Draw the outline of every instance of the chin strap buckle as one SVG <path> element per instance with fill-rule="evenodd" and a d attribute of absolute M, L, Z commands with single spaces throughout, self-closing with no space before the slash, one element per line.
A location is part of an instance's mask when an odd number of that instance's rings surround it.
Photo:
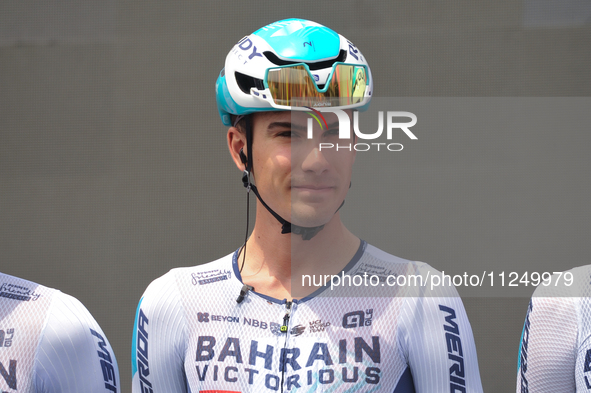
<path fill-rule="evenodd" d="M 292 233 L 297 235 L 301 235 L 303 240 L 309 240 L 315 236 L 318 232 L 324 228 L 324 225 L 313 227 L 303 227 L 288 223 L 289 227 L 288 232 L 284 232 L 285 229 L 286 231 L 285 224 L 282 228 L 282 233 Z"/>
<path fill-rule="evenodd" d="M 251 188 L 250 175 L 249 171 L 245 170 L 243 172 L 242 179 L 243 185 L 247 190 L 247 192 L 250 192 Z"/>

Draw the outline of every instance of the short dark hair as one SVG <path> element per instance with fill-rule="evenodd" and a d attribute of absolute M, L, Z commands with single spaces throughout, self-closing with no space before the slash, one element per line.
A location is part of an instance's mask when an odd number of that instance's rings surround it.
<path fill-rule="evenodd" d="M 247 117 L 251 115 L 241 115 L 243 116 L 235 115 L 231 115 L 231 123 L 234 127 L 238 129 L 240 133 L 244 134 L 246 131 L 246 126 L 245 122 Z"/>

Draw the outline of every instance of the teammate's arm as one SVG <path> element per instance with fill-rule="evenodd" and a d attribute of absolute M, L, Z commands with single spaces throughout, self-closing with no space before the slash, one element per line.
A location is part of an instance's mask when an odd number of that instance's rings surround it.
<path fill-rule="evenodd" d="M 577 333 L 576 298 L 570 297 L 539 297 L 534 295 L 530 302 L 524 324 L 519 350 L 516 392 L 535 392 L 572 393 L 576 391 L 575 380 L 575 365 L 577 357 Z M 581 371 L 585 367 L 581 365 Z"/>
<path fill-rule="evenodd" d="M 173 273 L 171 272 L 152 282 L 145 292 L 138 305 L 134 327 L 132 347 L 132 393 L 187 393 L 186 378 L 184 368 L 185 351 L 188 339 L 185 327 L 184 314 Z"/>
<path fill-rule="evenodd" d="M 120 382 L 117 362 L 113 351 L 104 333 L 87 309 L 76 299 L 57 291 L 52 300 L 46 323 L 43 329 L 35 358 L 33 378 L 36 393 L 74 393 L 87 392 L 91 393 L 120 392 Z"/>

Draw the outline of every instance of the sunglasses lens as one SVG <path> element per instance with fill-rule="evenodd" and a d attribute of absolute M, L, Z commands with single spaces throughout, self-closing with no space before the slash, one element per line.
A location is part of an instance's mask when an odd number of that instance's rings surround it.
<path fill-rule="evenodd" d="M 330 106 L 342 106 L 354 104 L 363 100 L 368 80 L 365 67 L 342 64 L 337 64 L 325 92 L 319 92 L 316 84 L 307 69 L 302 65 L 272 69 L 267 74 L 267 84 L 275 104 L 283 106 L 314 106 L 320 102 L 330 102 Z"/>

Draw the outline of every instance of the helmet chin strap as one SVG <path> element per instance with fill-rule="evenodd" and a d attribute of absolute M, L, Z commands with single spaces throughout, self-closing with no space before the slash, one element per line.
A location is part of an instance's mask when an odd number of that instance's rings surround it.
<path fill-rule="evenodd" d="M 247 189 L 248 193 L 251 189 L 257 198 L 261 203 L 275 218 L 282 226 L 281 234 L 285 234 L 292 233 L 297 235 L 301 235 L 303 240 L 311 240 L 319 231 L 323 229 L 325 225 L 323 225 L 312 227 L 304 227 L 293 224 L 283 218 L 264 202 L 258 191 L 257 187 L 251 183 L 250 175 L 252 172 L 253 165 L 252 142 L 253 137 L 252 128 L 252 120 L 250 114 L 245 117 L 247 148 L 249 154 L 247 158 L 241 149 L 240 154 L 241 161 L 245 164 L 246 168 L 242 177 L 243 184 Z M 344 200 L 335 213 L 344 205 Z"/>

